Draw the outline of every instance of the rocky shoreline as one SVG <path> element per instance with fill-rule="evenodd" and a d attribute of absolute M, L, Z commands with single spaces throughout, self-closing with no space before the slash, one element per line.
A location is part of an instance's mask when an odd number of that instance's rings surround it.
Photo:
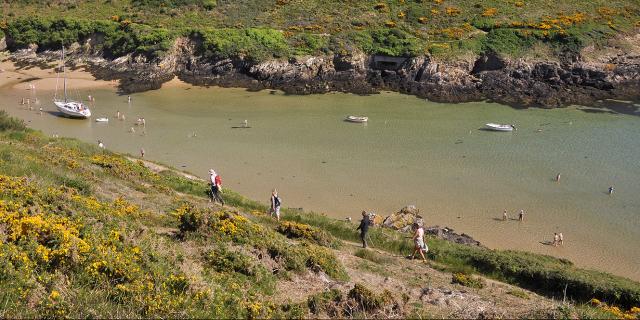
<path fill-rule="evenodd" d="M 136 92 L 157 89 L 175 77 L 190 84 L 202 86 L 244 87 L 250 90 L 278 89 L 291 94 L 325 93 L 334 91 L 361 94 L 372 94 L 385 90 L 409 94 L 434 101 L 452 103 L 485 100 L 494 101 L 516 107 L 534 107 L 555 108 L 573 104 L 596 105 L 598 100 L 609 99 L 634 100 L 640 97 L 640 34 L 620 40 L 625 45 L 603 48 L 585 48 L 579 53 L 547 60 L 505 58 L 495 55 L 461 58 L 455 61 L 438 61 L 429 56 L 402 58 L 371 55 L 356 52 L 346 55 L 332 55 L 293 58 L 288 60 L 274 60 L 258 63 L 239 57 L 231 59 L 208 59 L 196 54 L 196 42 L 185 38 L 178 39 L 169 53 L 159 60 L 149 61 L 144 56 L 132 54 L 112 60 L 105 59 L 92 43 L 74 44 L 68 51 L 71 63 L 84 66 L 95 78 L 103 80 L 119 80 L 121 93 Z M 21 65 L 39 65 L 54 62 L 60 57 L 60 52 L 48 51 L 39 52 L 34 44 L 30 48 L 9 53 L 12 60 Z M 7 50 L 3 38 L 0 42 L 0 50 Z M 629 113 L 635 113 L 637 108 L 630 108 Z"/>

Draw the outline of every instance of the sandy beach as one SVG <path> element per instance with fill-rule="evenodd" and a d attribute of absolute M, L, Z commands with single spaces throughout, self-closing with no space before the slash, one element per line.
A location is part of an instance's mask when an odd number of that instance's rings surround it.
<path fill-rule="evenodd" d="M 0 88 L 10 87 L 13 89 L 24 90 L 31 90 L 31 85 L 35 86 L 36 90 L 52 91 L 56 89 L 57 84 L 62 85 L 58 82 L 58 78 L 54 67 L 44 69 L 39 67 L 32 66 L 28 67 L 19 67 L 5 55 L 0 55 Z M 81 90 L 104 88 L 110 87 L 114 88 L 118 86 L 119 81 L 115 80 L 111 81 L 99 80 L 81 66 L 73 69 L 66 69 L 69 88 L 73 90 Z M 178 87 L 190 87 L 192 86 L 176 78 L 163 84 L 161 88 Z"/>

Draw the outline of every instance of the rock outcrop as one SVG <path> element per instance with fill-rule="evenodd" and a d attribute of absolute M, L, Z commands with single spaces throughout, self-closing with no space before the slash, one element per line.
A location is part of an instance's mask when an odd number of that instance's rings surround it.
<path fill-rule="evenodd" d="M 410 205 L 403 208 L 397 212 L 390 215 L 385 218 L 381 225 L 383 227 L 388 228 L 402 232 L 411 232 L 413 223 L 424 224 L 423 218 L 419 213 L 419 209 L 412 205 Z M 437 226 L 424 227 L 425 233 L 444 240 L 470 246 L 482 246 L 479 241 L 475 240 L 470 236 L 463 233 L 459 234 L 455 233 L 453 229 L 446 227 L 442 228 L 436 225 Z"/>
<path fill-rule="evenodd" d="M 474 239 L 470 236 L 464 233 L 460 234 L 455 233 L 453 229 L 446 227 L 442 228 L 436 225 L 436 226 L 425 227 L 425 231 L 426 233 L 438 238 L 443 239 L 448 241 L 465 245 L 474 246 L 482 246 L 480 242 Z"/>
<path fill-rule="evenodd" d="M 163 83 L 176 77 L 191 84 L 242 87 L 252 90 L 279 89 L 292 94 L 324 93 L 334 91 L 368 94 L 376 93 L 382 90 L 391 90 L 441 102 L 461 102 L 487 99 L 517 107 L 537 106 L 551 108 L 573 104 L 594 105 L 596 101 L 609 98 L 626 99 L 640 98 L 640 36 L 624 38 L 626 45 L 595 52 L 593 48 L 588 48 L 579 53 L 543 60 L 528 58 L 511 59 L 492 54 L 452 61 L 439 61 L 430 56 L 421 56 L 410 58 L 396 58 L 366 55 L 360 52 L 345 54 L 314 56 L 255 62 L 240 56 L 229 58 L 209 58 L 198 55 L 196 40 L 179 37 L 171 50 L 161 58 L 150 59 L 142 55 L 129 55 L 112 60 L 103 58 L 96 44 L 100 37 L 94 37 L 86 43 L 69 49 L 69 56 L 74 63 L 86 65 L 88 70 L 98 78 L 108 80 L 120 79 L 120 89 L 124 92 L 142 91 L 159 88 Z M 17 62 L 36 64 L 43 61 L 52 61 L 60 57 L 58 52 L 36 52 L 37 46 L 12 53 Z"/>
<path fill-rule="evenodd" d="M 410 205 L 403 208 L 399 211 L 390 215 L 385 218 L 381 226 L 384 227 L 396 230 L 403 232 L 407 232 L 411 231 L 411 227 L 413 223 L 417 223 L 422 224 L 422 218 L 419 214 L 419 209 L 412 205 Z"/>

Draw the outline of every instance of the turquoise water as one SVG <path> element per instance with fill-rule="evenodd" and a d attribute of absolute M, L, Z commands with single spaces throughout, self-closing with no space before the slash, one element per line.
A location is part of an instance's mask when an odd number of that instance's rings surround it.
<path fill-rule="evenodd" d="M 225 185 L 249 197 L 266 202 L 272 188 L 277 188 L 286 206 L 318 211 L 337 218 L 355 217 L 364 209 L 387 215 L 410 203 L 418 206 L 430 225 L 448 226 L 471 235 L 489 247 L 521 249 L 568 258 L 582 266 L 597 268 L 640 280 L 640 218 L 640 116 L 588 112 L 575 108 L 548 110 L 537 109 L 517 110 L 494 103 L 441 104 L 392 93 L 368 96 L 338 94 L 291 96 L 271 91 L 251 92 L 241 89 L 170 87 L 131 96 L 132 104 L 110 89 L 81 91 L 81 96 L 95 95 L 97 103 L 93 109 L 94 117 L 107 116 L 112 120 L 107 124 L 60 118 L 46 112 L 42 116 L 17 104 L 25 91 L 5 88 L 0 99 L 0 108 L 29 121 L 30 126 L 48 133 L 74 137 L 94 143 L 100 138 L 108 148 L 137 155 L 140 148 L 145 148 L 147 158 L 164 162 L 202 176 L 212 167 L 219 171 Z M 513 123 L 519 127 L 516 133 L 502 133 L 479 130 L 486 122 Z M 541 241 L 550 240 L 554 232 L 564 232 L 566 246 L 559 248 L 543 245 Z M 526 212 L 525 221 L 496 221 L 505 208 L 514 217 L 521 208 Z M 371 121 L 365 125 L 341 121 L 347 115 L 367 115 Z M 132 124 L 138 116 L 146 118 L 145 132 Z M 251 129 L 232 129 L 247 118 Z M 115 114 L 118 109 L 127 116 L 127 121 L 116 121 Z M 51 92 L 37 92 L 41 101 L 50 100 Z M 44 111 L 54 111 L 53 106 L 43 102 Z M 560 183 L 553 182 L 557 173 L 563 174 Z M 611 185 L 616 188 L 610 197 L 606 189 Z M 134 126 L 137 133 L 128 132 Z"/>

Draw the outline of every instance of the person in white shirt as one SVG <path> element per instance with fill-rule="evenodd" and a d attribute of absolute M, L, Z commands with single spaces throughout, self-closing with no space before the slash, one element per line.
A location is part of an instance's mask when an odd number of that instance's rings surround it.
<path fill-rule="evenodd" d="M 219 201 L 224 207 L 224 202 L 220 193 L 222 189 L 221 180 L 220 176 L 212 169 L 210 169 L 209 172 L 210 176 L 211 194 L 211 201 L 215 203 L 217 201 Z"/>
<path fill-rule="evenodd" d="M 428 248 L 426 245 L 424 241 L 424 231 L 423 227 L 419 224 L 418 223 L 414 223 L 413 225 L 414 233 L 413 239 L 415 247 L 414 246 L 414 251 L 411 258 L 414 259 L 417 252 L 418 253 L 419 252 L 424 262 L 426 262 L 427 261 L 425 257 L 424 252 L 428 252 Z"/>

